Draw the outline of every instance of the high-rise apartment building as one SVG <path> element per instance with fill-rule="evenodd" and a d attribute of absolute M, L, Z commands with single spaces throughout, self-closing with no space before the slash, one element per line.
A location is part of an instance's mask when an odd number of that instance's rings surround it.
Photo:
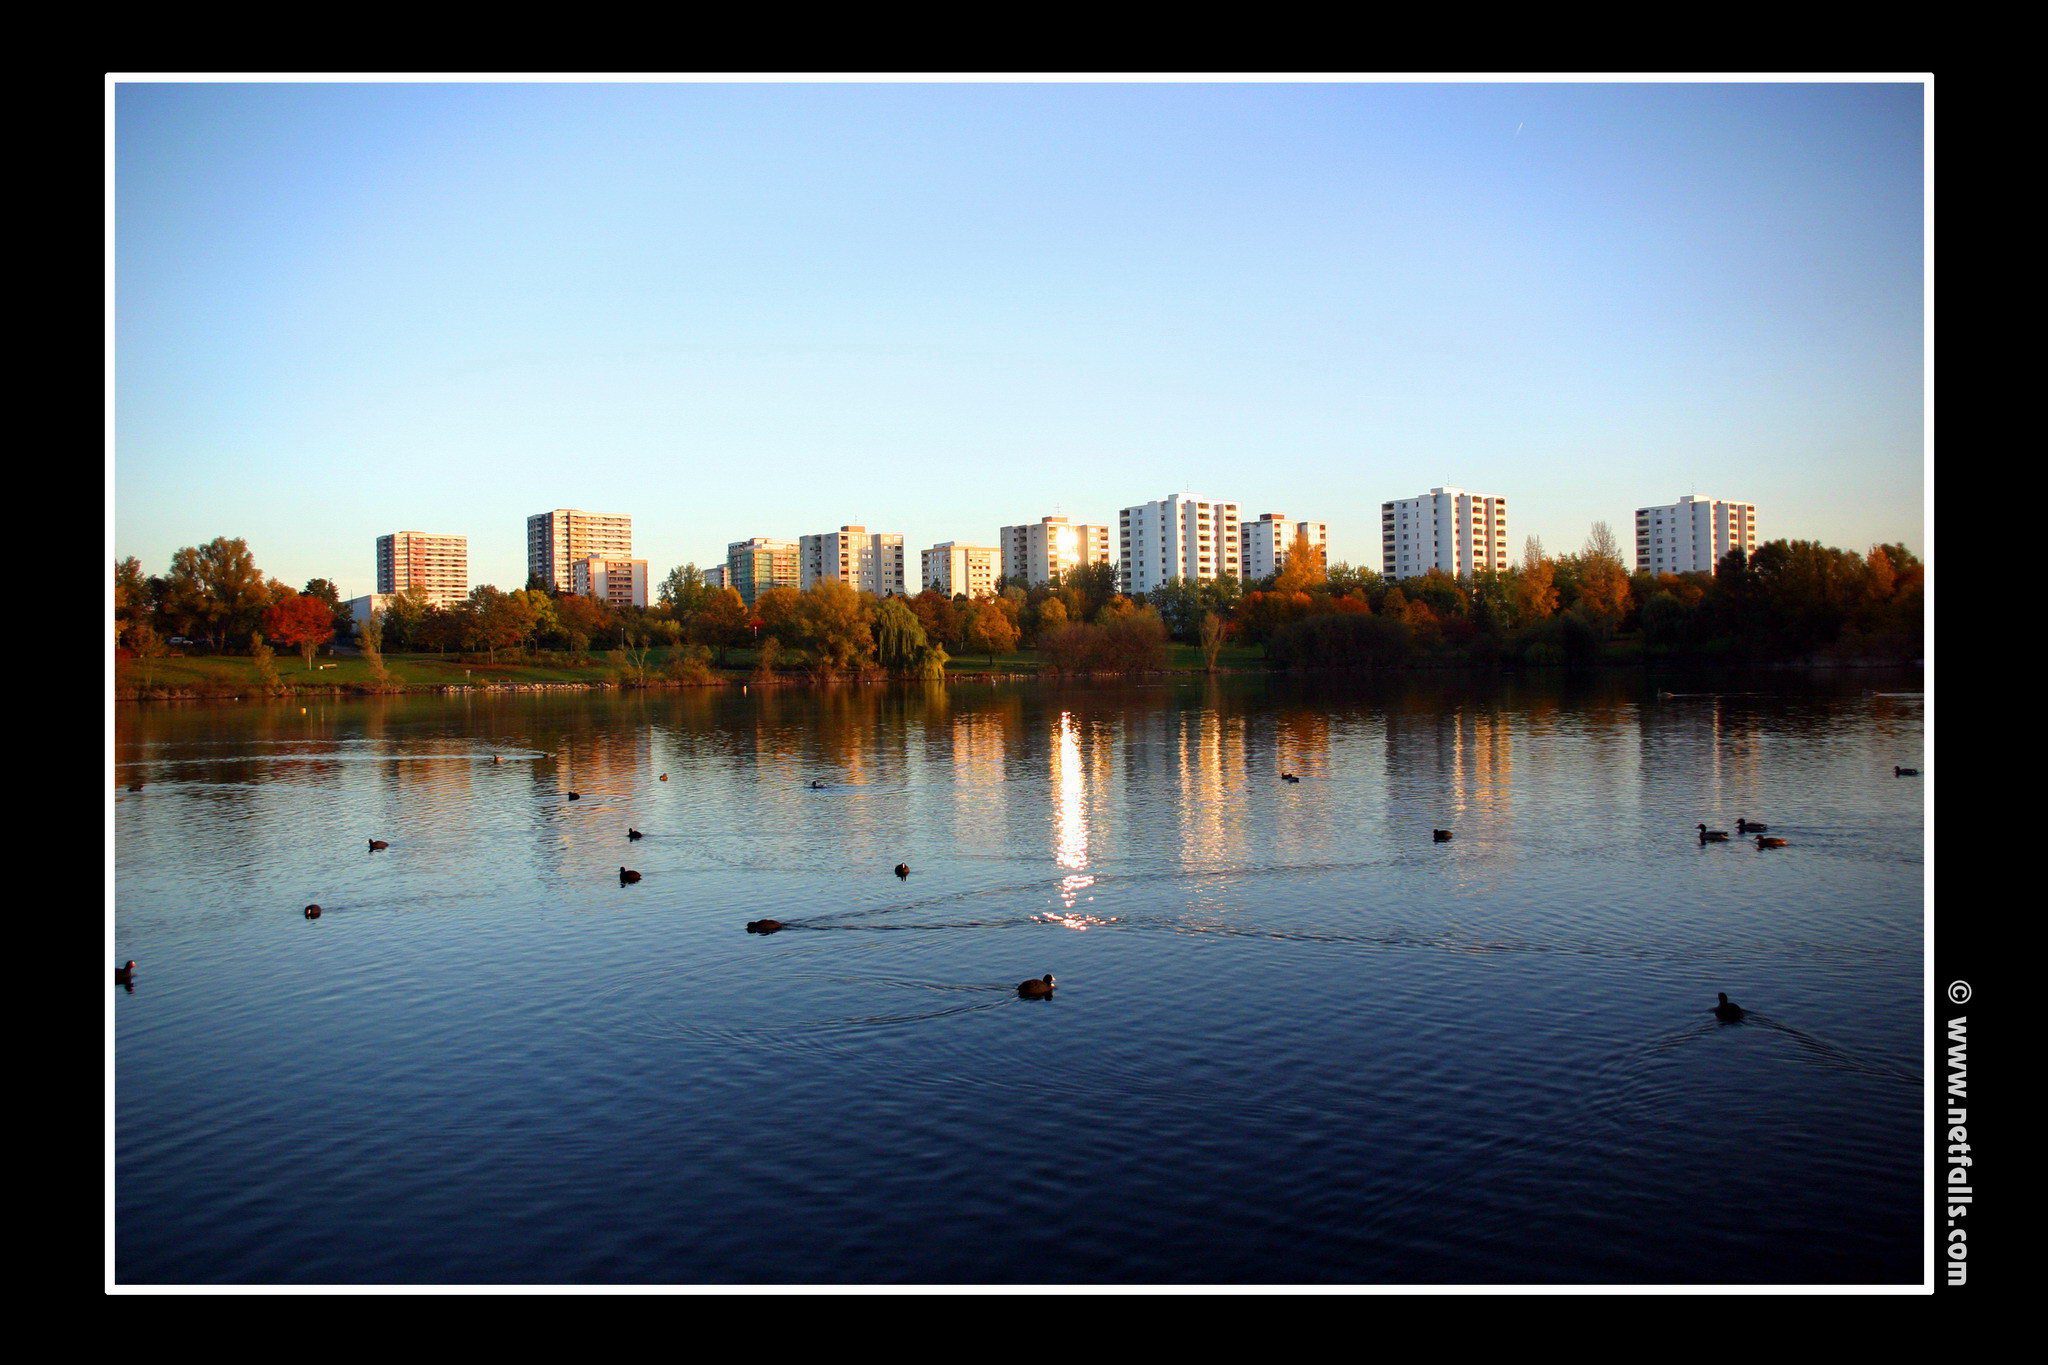
<path fill-rule="evenodd" d="M 1509 568 L 1506 499 L 1443 486 L 1416 497 L 1382 504 L 1383 572 L 1390 578 L 1419 577 L 1434 568 L 1464 579 L 1478 572 Z"/>
<path fill-rule="evenodd" d="M 1205 582 L 1225 575 L 1241 576 L 1241 550 L 1237 504 L 1200 500 L 1190 493 L 1176 493 L 1164 499 L 1120 510 L 1119 547 L 1122 587 L 1126 593 L 1148 593 L 1173 577 Z"/>
<path fill-rule="evenodd" d="M 1029 587 L 1046 583 L 1068 570 L 1092 564 L 1113 562 L 1110 546 L 1110 528 L 1105 524 L 1071 523 L 1063 516 L 1046 516 L 1037 523 L 1004 526 L 999 533 L 1002 576 L 1013 583 Z"/>
<path fill-rule="evenodd" d="M 469 592 L 466 536 L 411 532 L 396 532 L 376 538 L 376 582 L 378 595 L 394 595 L 412 587 L 422 589 L 430 603 L 439 607 L 464 601 Z"/>
<path fill-rule="evenodd" d="M 1672 505 L 1641 508 L 1635 512 L 1636 567 L 1639 573 L 1715 572 L 1722 557 L 1735 548 L 1752 554 L 1756 547 L 1755 505 L 1687 495 Z"/>
<path fill-rule="evenodd" d="M 807 589 L 818 581 L 835 580 L 877 595 L 903 595 L 905 587 L 903 534 L 899 533 L 870 533 L 861 525 L 845 525 L 835 532 L 801 536 L 799 543 L 801 587 Z"/>
<path fill-rule="evenodd" d="M 728 568 L 724 565 L 714 565 L 702 571 L 705 585 L 715 592 L 728 586 Z"/>
<path fill-rule="evenodd" d="M 1241 522 L 1240 529 L 1242 577 L 1249 582 L 1267 578 L 1277 574 L 1293 551 L 1298 534 L 1305 534 L 1311 547 L 1327 556 L 1327 524 L 1320 522 L 1290 520 L 1280 513 L 1265 513 L 1256 521 Z"/>
<path fill-rule="evenodd" d="M 629 559 L 632 554 L 632 527 L 631 516 L 588 512 L 572 509 L 559 509 L 530 516 L 527 520 L 527 538 L 529 578 L 537 576 L 545 585 L 558 591 L 573 591 L 571 564 L 594 554 L 608 558 Z"/>
<path fill-rule="evenodd" d="M 950 596 L 965 595 L 972 599 L 993 596 L 1001 555 L 996 547 L 969 546 L 953 542 L 945 542 L 921 551 L 922 587 Z"/>
<path fill-rule="evenodd" d="M 614 606 L 648 606 L 647 562 L 643 559 L 615 558 L 592 554 L 575 560 L 570 567 L 570 590 L 577 595 L 595 597 Z"/>
<path fill-rule="evenodd" d="M 799 588 L 802 584 L 798 541 L 755 536 L 748 540 L 729 543 L 725 570 L 726 584 L 734 588 L 749 607 L 753 606 L 761 593 L 776 587 Z"/>

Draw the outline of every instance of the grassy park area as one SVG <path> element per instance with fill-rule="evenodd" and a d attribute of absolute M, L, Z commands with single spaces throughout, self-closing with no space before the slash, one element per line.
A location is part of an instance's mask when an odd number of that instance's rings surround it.
<path fill-rule="evenodd" d="M 596 654 L 575 662 L 557 657 L 486 662 L 476 656 L 425 654 L 386 654 L 385 666 L 393 682 L 402 690 L 431 690 L 445 687 L 553 684 L 601 685 L 614 680 L 614 664 Z M 252 695 L 261 689 L 256 661 L 249 656 L 185 654 L 148 660 L 130 658 L 117 660 L 116 694 L 128 698 L 139 693 L 212 696 Z M 299 656 L 279 654 L 273 662 L 280 684 L 293 691 L 370 690 L 375 682 L 370 666 L 358 654 L 319 656 L 310 671 Z M 949 658 L 946 669 L 949 676 L 984 674 L 1035 675 L 1045 671 L 1044 659 L 1030 651 L 996 654 Z M 743 682 L 752 674 L 756 662 L 754 650 L 733 649 L 717 673 L 721 681 Z M 1258 649 L 1233 645 L 1222 650 L 1217 667 L 1227 671 L 1257 670 L 1264 666 Z M 1199 672 L 1203 666 L 1198 646 L 1177 644 L 1169 646 L 1168 666 L 1172 671 Z M 647 666 L 657 674 L 670 663 L 671 650 L 647 650 Z M 802 670 L 785 665 L 780 675 L 791 681 L 804 680 Z"/>

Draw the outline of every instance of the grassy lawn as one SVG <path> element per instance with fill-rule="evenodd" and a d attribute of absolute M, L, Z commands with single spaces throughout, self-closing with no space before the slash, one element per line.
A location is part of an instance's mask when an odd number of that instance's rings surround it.
<path fill-rule="evenodd" d="M 403 687 L 426 687 L 470 683 L 591 682 L 604 680 L 608 669 L 604 663 L 576 667 L 523 664 L 465 664 L 450 656 L 387 654 L 386 668 Z M 146 674 L 150 686 L 203 690 L 254 687 L 258 679 L 253 659 L 234 656 L 189 656 L 156 660 L 146 666 L 139 660 L 122 660 L 117 663 L 119 685 L 126 687 L 141 686 Z M 298 655 L 280 656 L 274 662 L 281 681 L 293 688 L 323 688 L 370 684 L 372 671 L 359 656 L 318 657 L 316 664 L 332 665 L 308 671 Z"/>
<path fill-rule="evenodd" d="M 429 654 L 386 654 L 386 668 L 401 686 L 411 688 L 474 684 L 603 682 L 610 666 L 603 661 L 573 666 L 526 663 L 465 663 L 454 657 Z M 211 693 L 253 690 L 258 683 L 254 661 L 246 657 L 193 655 L 152 661 L 118 660 L 117 681 L 121 688 L 148 686 Z M 372 681 L 369 667 L 357 656 L 318 657 L 315 670 L 308 671 L 298 655 L 279 655 L 274 662 L 281 681 L 291 689 L 367 686 Z M 986 655 L 969 655 L 948 659 L 948 673 L 1041 673 L 1044 661 L 1031 652 L 998 653 L 992 665 Z M 1232 646 L 1224 648 L 1217 662 L 1225 669 L 1260 669 L 1264 665 L 1257 648 Z M 1169 668 L 1198 672 L 1202 662 L 1197 645 L 1170 645 Z M 737 679 L 752 669 L 756 658 L 752 650 L 731 650 L 726 661 L 726 671 Z M 669 650 L 650 650 L 651 665 L 658 669 L 667 663 Z"/>

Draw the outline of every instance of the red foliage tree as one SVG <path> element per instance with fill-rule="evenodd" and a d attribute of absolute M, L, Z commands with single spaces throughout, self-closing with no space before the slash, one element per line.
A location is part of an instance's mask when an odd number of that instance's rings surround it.
<path fill-rule="evenodd" d="M 314 654 L 318 647 L 332 639 L 335 633 L 332 606 L 320 598 L 303 594 L 291 594 L 272 605 L 263 616 L 263 630 L 268 637 L 298 649 L 304 657 L 308 671 L 312 670 Z"/>

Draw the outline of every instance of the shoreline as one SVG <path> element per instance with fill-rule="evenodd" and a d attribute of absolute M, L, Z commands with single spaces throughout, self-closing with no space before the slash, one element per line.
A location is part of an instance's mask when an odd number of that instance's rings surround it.
<path fill-rule="evenodd" d="M 1901 661 L 1860 658 L 1710 665 L 1674 661 L 1667 664 L 1642 660 L 1590 661 L 1578 664 L 1508 665 L 1455 662 L 1419 662 L 1381 669 L 1169 668 L 1131 672 L 953 671 L 925 681 L 946 683 L 1050 682 L 1055 683 L 1122 681 L 1179 677 L 1190 679 L 1255 676 L 1286 679 L 1375 678 L 1434 673 L 1486 674 L 1507 677 L 1530 674 L 1611 673 L 1630 670 L 1642 673 L 1767 674 L 1879 672 L 1925 672 L 1925 660 Z M 692 682 L 664 678 L 629 684 L 610 679 L 442 683 L 407 685 L 384 688 L 344 684 L 298 687 L 275 693 L 254 693 L 225 684 L 216 687 L 116 688 L 111 699 L 118 704 L 140 705 L 159 702 L 288 702 L 296 698 L 438 697 L 576 692 L 662 692 L 737 688 L 827 688 L 915 682 L 876 671 L 827 679 L 782 674 L 765 679 L 747 673 Z"/>

